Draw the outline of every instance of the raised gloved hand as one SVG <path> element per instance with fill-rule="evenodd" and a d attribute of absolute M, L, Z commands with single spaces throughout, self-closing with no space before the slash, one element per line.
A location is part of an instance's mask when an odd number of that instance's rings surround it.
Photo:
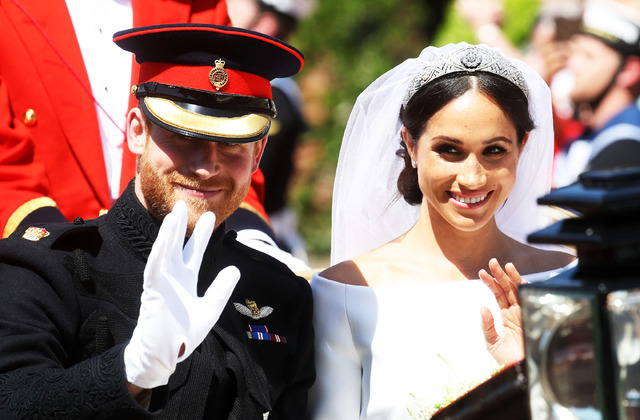
<path fill-rule="evenodd" d="M 128 381 L 137 386 L 148 389 L 167 384 L 170 376 L 174 372 L 177 363 L 187 358 L 204 339 L 217 321 L 240 277 L 240 271 L 233 265 L 222 270 L 202 297 L 197 297 L 197 283 L 199 270 L 205 250 L 215 225 L 215 215 L 210 212 L 204 213 L 199 219 L 189 240 L 183 250 L 188 214 L 186 203 L 178 201 L 170 214 L 165 217 L 153 246 L 144 271 L 144 285 L 138 322 L 131 339 L 124 352 L 125 369 Z"/>

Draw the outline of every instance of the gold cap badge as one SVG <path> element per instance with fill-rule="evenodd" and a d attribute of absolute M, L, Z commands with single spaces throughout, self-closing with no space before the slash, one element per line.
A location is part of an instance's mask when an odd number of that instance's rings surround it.
<path fill-rule="evenodd" d="M 211 83 L 216 89 L 218 91 L 224 86 L 225 86 L 228 81 L 228 75 L 224 67 L 226 63 L 222 59 L 218 59 L 214 61 L 216 67 L 212 69 L 209 75 L 209 79 Z"/>
<path fill-rule="evenodd" d="M 32 227 L 28 227 L 22 237 L 25 239 L 32 241 L 38 241 L 43 238 L 49 236 L 49 233 L 46 229 L 42 228 Z"/>

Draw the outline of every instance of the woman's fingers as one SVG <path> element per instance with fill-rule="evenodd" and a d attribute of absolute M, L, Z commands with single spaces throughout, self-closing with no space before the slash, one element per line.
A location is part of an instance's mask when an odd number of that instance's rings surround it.
<path fill-rule="evenodd" d="M 493 346 L 498 341 L 499 337 L 496 331 L 493 317 L 488 307 L 481 307 L 481 324 L 483 332 L 487 345 L 488 346 Z"/>
<path fill-rule="evenodd" d="M 490 275 L 486 270 L 482 269 L 479 273 L 480 278 L 486 286 L 490 289 L 494 296 L 500 308 L 506 308 L 509 304 L 508 299 L 504 291 L 500 285 L 493 276 Z"/>
<path fill-rule="evenodd" d="M 502 268 L 496 258 L 492 258 L 489 263 L 489 267 L 493 276 L 503 292 L 508 303 L 508 306 L 517 305 L 518 303 L 517 290 L 517 286 L 522 279 L 512 263 L 507 263 L 504 271 Z"/>
<path fill-rule="evenodd" d="M 489 262 L 490 275 L 485 269 L 480 270 L 479 277 L 483 282 L 493 293 L 499 306 L 504 309 L 519 304 L 518 299 L 518 286 L 526 282 L 521 276 L 515 267 L 513 263 L 506 263 L 503 270 L 496 258 L 492 258 Z"/>

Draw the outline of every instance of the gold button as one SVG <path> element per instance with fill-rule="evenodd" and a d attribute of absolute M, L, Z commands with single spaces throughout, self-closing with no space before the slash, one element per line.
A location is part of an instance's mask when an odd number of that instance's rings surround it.
<path fill-rule="evenodd" d="M 29 127 L 33 127 L 37 124 L 37 120 L 35 111 L 32 109 L 28 109 L 24 114 L 24 124 Z"/>
<path fill-rule="evenodd" d="M 101 209 L 99 212 L 99 216 L 100 216 L 104 215 L 108 213 L 108 209 Z"/>

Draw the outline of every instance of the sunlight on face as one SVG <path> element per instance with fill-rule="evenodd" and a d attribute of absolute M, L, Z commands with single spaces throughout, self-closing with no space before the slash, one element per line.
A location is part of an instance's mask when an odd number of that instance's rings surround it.
<path fill-rule="evenodd" d="M 216 227 L 236 210 L 246 195 L 255 166 L 257 143 L 242 145 L 231 145 L 188 138 L 172 133 L 153 125 L 140 161 L 138 178 L 145 206 L 156 218 L 161 219 L 168 214 L 178 200 L 184 200 L 189 210 L 188 235 L 190 235 L 199 217 L 206 211 L 212 211 L 216 216 Z"/>
<path fill-rule="evenodd" d="M 473 230 L 481 228 L 493 219 L 495 213 L 507 198 L 514 186 L 517 163 L 521 147 L 518 146 L 516 128 L 508 116 L 486 96 L 475 90 L 470 90 L 459 98 L 452 101 L 435 114 L 428 122 L 416 148 L 410 152 L 418 165 L 418 178 L 423 197 L 423 208 L 427 208 L 431 219 L 437 222 L 445 222 L 461 230 Z"/>

